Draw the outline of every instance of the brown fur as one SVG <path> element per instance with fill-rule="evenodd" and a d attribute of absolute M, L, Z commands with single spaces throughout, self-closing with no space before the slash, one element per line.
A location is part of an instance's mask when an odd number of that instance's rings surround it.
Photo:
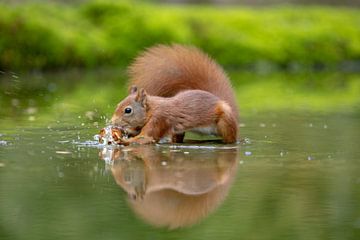
<path fill-rule="evenodd" d="M 217 128 L 218 132 L 219 135 L 222 136 L 224 143 L 232 143 L 236 141 L 237 133 L 237 124 L 236 119 L 231 112 L 230 106 L 226 103 L 222 101 L 221 101 L 217 103 L 217 105 L 215 111 L 218 116 Z"/>
<path fill-rule="evenodd" d="M 225 143 L 235 143 L 237 138 L 237 109 L 230 83 L 220 66 L 213 61 L 206 55 L 195 48 L 173 45 L 175 46 L 159 46 L 151 48 L 138 58 L 130 68 L 131 82 L 138 86 L 130 88 L 130 95 L 119 104 L 112 118 L 112 123 L 121 127 L 127 131 L 132 138 L 126 142 L 149 143 L 156 142 L 165 136 L 170 136 L 173 142 L 183 142 L 184 132 L 192 129 L 209 130 L 212 134 L 220 135 Z M 123 112 L 130 107 L 134 112 L 130 115 Z"/>
<path fill-rule="evenodd" d="M 229 80 L 222 67 L 215 62 L 206 54 L 194 47 L 184 46 L 175 44 L 170 46 L 160 45 L 150 48 L 138 57 L 135 60 L 128 70 L 130 77 L 130 85 L 135 85 L 140 88 L 144 88 L 149 95 L 165 97 L 171 97 L 184 90 L 194 89 L 208 91 L 221 99 L 226 101 L 231 107 L 233 113 L 238 119 L 238 112 L 235 97 Z"/>

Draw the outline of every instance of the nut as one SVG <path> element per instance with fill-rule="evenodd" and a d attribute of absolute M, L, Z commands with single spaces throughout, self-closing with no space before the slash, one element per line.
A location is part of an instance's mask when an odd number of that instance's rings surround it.
<path fill-rule="evenodd" d="M 112 126 L 108 126 L 100 130 L 99 137 L 99 143 L 102 144 L 106 144 L 110 145 L 115 144 L 120 144 L 122 141 L 123 137 L 123 133 L 121 129 L 121 128 L 116 127 Z"/>

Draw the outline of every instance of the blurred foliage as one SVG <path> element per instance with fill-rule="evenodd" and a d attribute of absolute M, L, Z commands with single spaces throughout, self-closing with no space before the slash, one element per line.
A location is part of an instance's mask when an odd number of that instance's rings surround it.
<path fill-rule="evenodd" d="M 102 126 L 106 124 L 106 120 L 110 118 L 118 102 L 127 95 L 125 71 L 117 69 L 100 69 L 84 71 L 75 70 L 53 73 L 21 74 L 17 75 L 9 73 L 3 74 L 0 83 L 0 128 L 30 124 L 36 126 L 41 126 L 45 123 L 60 121 L 65 123 L 77 121 L 81 123 L 91 124 Z M 232 80 L 240 109 L 241 117 L 248 116 L 262 112 L 274 113 L 279 112 L 312 112 L 329 114 L 330 113 L 360 113 L 360 74 L 347 74 L 336 72 L 301 73 L 275 72 L 264 75 L 246 71 L 230 71 L 229 75 Z"/>
<path fill-rule="evenodd" d="M 294 69 L 328 67 L 335 67 L 347 62 L 358 62 L 360 58 L 360 15 L 358 9 L 321 7 L 287 7 L 255 8 L 226 7 L 218 8 L 207 6 L 173 6 L 155 5 L 126 1 L 92 1 L 75 6 L 55 3 L 30 4 L 2 4 L 0 15 L 0 69 L 22 70 L 31 69 L 54 69 L 70 67 L 83 67 L 92 68 L 102 65 L 118 65 L 123 66 L 129 64 L 139 51 L 154 44 L 164 43 L 168 44 L 173 42 L 196 45 L 214 57 L 222 64 L 234 67 L 248 67 L 258 69 Z"/>

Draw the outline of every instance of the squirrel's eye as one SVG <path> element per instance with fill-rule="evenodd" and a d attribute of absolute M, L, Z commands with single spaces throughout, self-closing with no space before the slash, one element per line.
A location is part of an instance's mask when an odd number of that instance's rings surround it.
<path fill-rule="evenodd" d="M 128 107 L 124 109 L 124 113 L 126 114 L 130 114 L 132 111 L 133 110 L 129 107 Z"/>

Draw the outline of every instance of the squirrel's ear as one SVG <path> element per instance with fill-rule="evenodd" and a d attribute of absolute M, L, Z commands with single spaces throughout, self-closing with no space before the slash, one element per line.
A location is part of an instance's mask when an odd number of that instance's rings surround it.
<path fill-rule="evenodd" d="M 129 91 L 129 94 L 133 94 L 137 92 L 138 90 L 137 86 L 133 85 L 133 87 L 132 85 Z"/>
<path fill-rule="evenodd" d="M 141 88 L 137 93 L 137 95 L 135 99 L 136 101 L 141 103 L 143 107 L 144 106 L 145 107 L 146 106 L 147 94 L 145 90 L 146 89 Z"/>

